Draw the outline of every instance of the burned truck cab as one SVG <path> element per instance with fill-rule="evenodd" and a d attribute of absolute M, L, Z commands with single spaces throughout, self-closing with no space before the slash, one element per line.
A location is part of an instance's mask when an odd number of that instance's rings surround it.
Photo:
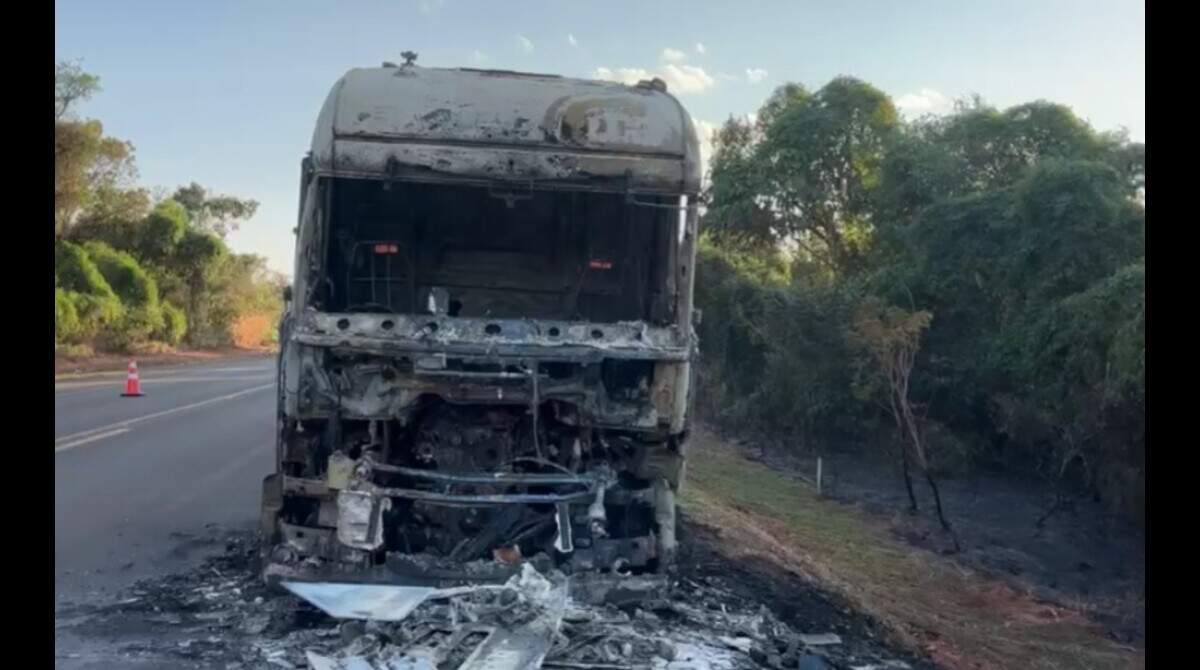
<path fill-rule="evenodd" d="M 501 71 L 423 68 L 410 64 L 351 70 L 335 84 L 319 115 L 310 153 L 303 161 L 293 287 L 280 332 L 277 468 L 264 482 L 262 519 L 266 573 L 293 576 L 319 570 L 399 575 L 538 559 L 566 572 L 656 573 L 669 566 L 675 547 L 675 499 L 683 471 L 695 346 L 692 299 L 700 167 L 697 137 L 689 116 L 658 80 L 634 86 Z"/>

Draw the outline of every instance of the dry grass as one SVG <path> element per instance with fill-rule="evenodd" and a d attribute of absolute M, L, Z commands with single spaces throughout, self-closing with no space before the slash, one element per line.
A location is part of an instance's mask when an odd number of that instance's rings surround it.
<path fill-rule="evenodd" d="M 268 345 L 275 326 L 274 322 L 265 315 L 252 314 L 237 318 L 230 326 L 230 335 L 236 347 L 243 348 L 253 348 Z"/>
<path fill-rule="evenodd" d="M 908 546 L 893 538 L 886 527 L 853 508 L 818 499 L 812 490 L 759 463 L 749 461 L 709 432 L 700 428 L 693 437 L 682 504 L 693 519 L 717 527 L 736 551 L 761 555 L 824 584 L 889 626 L 899 641 L 926 654 L 940 666 L 948 668 L 1139 668 L 1145 665 L 1144 652 L 1116 644 L 1079 611 L 1042 604 L 1004 584 L 992 581 L 935 554 Z"/>

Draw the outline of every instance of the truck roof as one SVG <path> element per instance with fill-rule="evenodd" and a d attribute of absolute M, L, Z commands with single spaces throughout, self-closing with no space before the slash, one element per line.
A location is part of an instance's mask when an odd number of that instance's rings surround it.
<path fill-rule="evenodd" d="M 351 69 L 333 86 L 320 113 L 312 144 L 313 165 L 320 171 L 344 175 L 416 174 L 515 180 L 572 181 L 623 177 L 632 187 L 692 193 L 699 189 L 700 173 L 699 141 L 689 115 L 672 95 L 651 85 L 628 86 L 614 83 L 494 70 L 426 68 L 410 65 Z"/>

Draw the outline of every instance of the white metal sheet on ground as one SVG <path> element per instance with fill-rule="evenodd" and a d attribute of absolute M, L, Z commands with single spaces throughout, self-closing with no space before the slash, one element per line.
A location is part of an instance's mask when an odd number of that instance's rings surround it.
<path fill-rule="evenodd" d="M 418 606 L 438 590 L 430 587 L 402 586 L 370 584 L 290 582 L 284 581 L 282 585 L 294 594 L 336 618 L 349 619 L 364 619 L 393 622 L 403 620 Z"/>

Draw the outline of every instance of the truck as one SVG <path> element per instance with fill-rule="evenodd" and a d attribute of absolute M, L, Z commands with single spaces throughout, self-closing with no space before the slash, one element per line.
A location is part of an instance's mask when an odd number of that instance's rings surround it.
<path fill-rule="evenodd" d="M 688 114 L 658 78 L 632 85 L 499 70 L 421 67 L 409 53 L 404 64 L 352 69 L 335 83 L 319 113 L 309 153 L 302 159 L 294 269 L 280 328 L 275 471 L 262 481 L 263 576 L 269 580 L 331 578 L 403 583 L 476 576 L 531 560 L 569 574 L 591 573 L 622 577 L 665 574 L 676 553 L 676 500 L 684 469 L 697 342 L 692 302 L 701 168 L 698 137 Z"/>

